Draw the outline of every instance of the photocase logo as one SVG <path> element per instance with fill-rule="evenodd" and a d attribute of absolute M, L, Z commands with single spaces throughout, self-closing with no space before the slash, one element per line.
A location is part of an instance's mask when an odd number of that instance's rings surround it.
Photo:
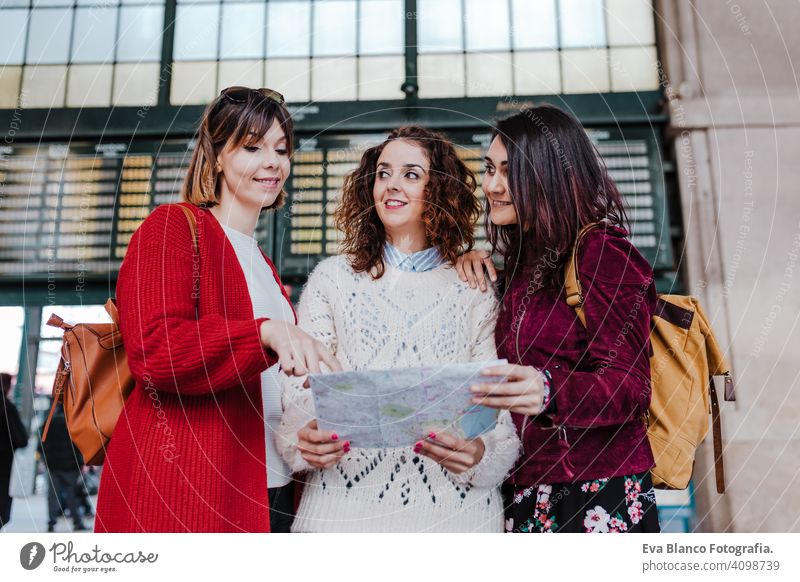
<path fill-rule="evenodd" d="M 23 546 L 20 552 L 20 562 L 23 568 L 27 570 L 33 570 L 40 566 L 44 559 L 46 552 L 44 547 L 42 544 L 35 542 L 30 542 Z"/>

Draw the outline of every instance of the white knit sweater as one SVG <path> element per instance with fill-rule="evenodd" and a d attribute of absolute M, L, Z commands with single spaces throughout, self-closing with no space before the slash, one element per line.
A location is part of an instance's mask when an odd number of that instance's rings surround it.
<path fill-rule="evenodd" d="M 276 435 L 277 448 L 293 472 L 307 472 L 306 485 L 292 531 L 311 532 L 503 532 L 503 510 L 499 487 L 519 454 L 520 444 L 508 412 L 501 412 L 496 428 L 482 436 L 486 451 L 479 465 L 460 475 L 452 474 L 434 461 L 415 454 L 411 448 L 374 449 L 354 448 L 335 466 L 324 471 L 311 468 L 296 449 L 297 431 L 314 418 L 313 397 L 300 381 L 282 376 L 284 414 Z M 344 257 L 332 257 L 319 264 L 309 278 L 298 306 L 299 325 L 333 352 L 346 370 L 401 368 L 495 359 L 494 331 L 497 303 L 492 294 L 472 289 L 460 281 L 451 266 L 442 266 L 423 273 L 402 272 L 388 265 L 384 276 L 376 281 L 365 274 L 355 274 Z"/>

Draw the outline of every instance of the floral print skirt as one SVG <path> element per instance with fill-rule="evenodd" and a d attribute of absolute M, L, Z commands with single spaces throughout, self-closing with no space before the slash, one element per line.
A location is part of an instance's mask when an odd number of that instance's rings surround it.
<path fill-rule="evenodd" d="M 520 487 L 510 490 L 511 499 L 506 502 L 506 531 L 517 533 L 627 533 L 660 533 L 655 495 L 649 471 L 638 474 L 601 479 L 586 482 L 546 485 L 536 485 L 525 488 Z"/>

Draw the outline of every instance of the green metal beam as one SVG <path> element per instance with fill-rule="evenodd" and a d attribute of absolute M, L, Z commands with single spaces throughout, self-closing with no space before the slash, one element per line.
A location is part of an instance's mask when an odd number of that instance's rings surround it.
<path fill-rule="evenodd" d="M 662 107 L 662 96 L 660 91 L 624 93 L 536 96 L 509 96 L 478 98 L 420 99 L 414 104 L 405 100 L 296 104 L 290 105 L 298 132 L 311 134 L 327 131 L 385 131 L 403 124 L 417 123 L 445 130 L 485 126 L 495 119 L 511 114 L 523 106 L 547 102 L 570 110 L 585 124 L 618 124 L 623 125 L 647 123 L 662 124 L 668 121 Z M 138 137 L 187 137 L 193 135 L 204 107 L 155 106 L 135 108 L 131 107 L 39 110 L 24 110 L 15 134 L 3 136 L 9 145 L 14 141 L 39 141 L 95 139 L 134 139 Z M 0 127 L 9 128 L 17 111 L 0 109 Z"/>

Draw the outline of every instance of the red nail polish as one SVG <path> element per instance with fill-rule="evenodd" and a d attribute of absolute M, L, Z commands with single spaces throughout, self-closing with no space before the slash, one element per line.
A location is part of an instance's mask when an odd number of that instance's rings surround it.
<path fill-rule="evenodd" d="M 349 441 L 346 441 L 343 446 L 343 450 L 346 454 L 347 453 L 350 451 L 350 445 Z"/>
<path fill-rule="evenodd" d="M 338 440 L 339 437 L 338 434 L 334 433 L 331 436 L 331 440 L 334 441 Z"/>
<path fill-rule="evenodd" d="M 437 438 L 436 437 L 436 433 L 432 432 L 431 431 L 428 435 L 428 438 L 433 439 Z"/>

